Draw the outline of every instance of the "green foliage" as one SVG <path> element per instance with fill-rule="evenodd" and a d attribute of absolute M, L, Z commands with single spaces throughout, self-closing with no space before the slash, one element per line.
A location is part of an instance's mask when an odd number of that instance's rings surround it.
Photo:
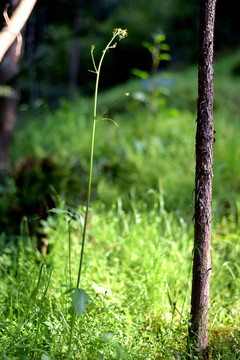
<path fill-rule="evenodd" d="M 80 58 L 78 66 L 79 73 L 77 78 L 78 88 L 82 94 L 90 94 L 94 87 L 91 80 L 91 76 L 87 72 L 90 62 L 89 47 L 95 43 L 97 49 L 104 49 L 105 39 L 115 26 L 126 27 L 131 35 L 124 46 L 119 46 L 116 54 L 110 54 L 106 62 L 106 70 L 102 79 L 102 86 L 106 87 L 127 80 L 132 68 L 136 67 L 148 72 L 151 67 L 151 60 L 144 48 L 139 46 L 143 40 L 152 43 L 151 35 L 160 26 L 167 35 L 168 43 L 171 47 L 171 54 L 174 62 L 181 65 L 197 59 L 198 44 L 196 40 L 198 32 L 198 16 L 199 4 L 194 0 L 189 0 L 186 8 L 184 0 L 160 0 L 152 0 L 148 2 L 137 0 L 126 0 L 122 1 L 106 0 L 99 2 L 95 0 L 88 1 L 52 0 L 51 2 L 44 0 L 36 3 L 32 19 L 26 29 L 26 43 L 20 80 L 21 84 L 21 100 L 27 104 L 29 100 L 44 99 L 50 101 L 52 106 L 57 104 L 59 99 L 64 96 L 69 98 L 69 84 L 70 62 L 73 46 L 73 40 L 78 43 L 80 50 Z M 231 4 L 227 7 L 222 3 L 218 5 L 218 15 L 215 30 L 215 47 L 219 50 L 234 49 L 239 42 L 239 22 L 234 0 L 230 0 Z M 73 28 L 78 18 L 78 29 Z"/>
<path fill-rule="evenodd" d="M 119 125 L 119 129 L 111 124 L 98 124 L 98 136 L 95 143 L 95 153 L 93 187 L 93 195 L 101 198 L 106 204 L 111 205 L 111 197 L 105 197 L 106 191 L 111 191 L 118 195 L 123 196 L 125 205 L 127 205 L 130 192 L 137 198 L 141 198 L 151 188 L 157 189 L 160 182 L 168 194 L 167 204 L 176 208 L 183 200 L 187 205 L 191 205 L 191 194 L 193 187 L 194 156 L 193 152 L 194 140 L 194 124 L 191 113 L 181 114 L 177 111 L 167 109 L 159 113 L 160 120 L 156 120 L 146 111 L 141 110 L 122 115 L 114 114 L 114 119 Z M 90 117 L 80 113 L 83 99 L 76 105 L 72 105 L 72 110 L 65 108 L 65 104 L 54 114 L 40 115 L 36 122 L 29 122 L 22 132 L 20 128 L 15 143 L 16 154 L 30 153 L 34 156 L 49 156 L 57 163 L 61 163 L 65 177 L 60 189 L 61 193 L 69 199 L 80 200 L 84 198 L 86 185 L 86 176 L 88 172 L 89 132 L 88 123 Z M 176 187 L 174 179 L 177 177 L 180 187 Z M 74 119 L 73 114 L 77 112 L 79 108 L 79 115 Z M 29 143 L 30 133 L 34 142 Z M 182 155 L 177 161 L 175 154 Z M 187 130 L 183 135 L 182 126 Z M 183 196 L 178 196 L 180 188 Z M 20 145 L 25 143 L 25 148 Z M 78 140 L 81 133 L 81 141 Z"/>
<path fill-rule="evenodd" d="M 137 205 L 132 201 L 132 213 L 125 212 L 119 199 L 107 213 L 101 203 L 95 203 L 91 210 L 91 223 L 88 229 L 88 236 L 83 268 L 82 286 L 86 289 L 92 300 L 87 306 L 81 317 L 76 318 L 76 330 L 72 340 L 72 354 L 69 358 L 78 359 L 95 359 L 99 358 L 116 359 L 150 359 L 175 357 L 186 358 L 186 350 L 189 304 L 190 300 L 192 245 L 193 230 L 183 220 L 165 209 L 163 193 L 151 193 L 155 203 L 151 210 L 145 208 L 144 204 Z M 70 286 L 67 237 L 69 216 L 63 213 L 57 217 L 57 222 L 53 223 L 49 219 L 45 224 L 44 228 L 52 245 L 51 252 L 47 254 L 42 265 L 39 254 L 30 243 L 22 242 L 17 254 L 14 247 L 2 248 L 0 260 L 1 268 L 1 331 L 1 355 L 12 359 L 26 356 L 31 359 L 41 359 L 43 354 L 51 359 L 66 357 L 68 336 L 70 329 L 71 300 L 65 290 Z M 221 224 L 213 228 L 213 256 L 212 289 L 209 325 L 211 350 L 215 359 L 237 359 L 239 355 L 238 341 L 239 303 L 239 269 L 238 262 L 240 251 L 238 241 L 239 235 L 239 224 L 233 219 L 225 218 Z M 72 243 L 71 252 L 73 277 L 77 276 L 77 268 L 79 253 L 79 238 L 81 231 L 78 220 L 71 219 Z M 12 266 L 16 255 L 18 259 L 17 269 Z M 84 209 L 80 208 L 78 213 L 83 213 Z"/>
<path fill-rule="evenodd" d="M 92 182 L 93 163 L 93 159 L 95 143 L 95 139 L 96 123 L 102 120 L 107 120 L 117 124 L 111 119 L 103 117 L 106 111 L 104 111 L 99 117 L 97 112 L 99 79 L 101 70 L 102 63 L 106 53 L 111 49 L 116 48 L 118 42 L 114 42 L 118 36 L 119 41 L 123 39 L 128 35 L 126 29 L 116 28 L 113 32 L 112 38 L 103 50 L 102 55 L 97 66 L 94 57 L 94 50 L 96 46 L 92 45 L 91 50 L 91 54 L 94 71 L 92 71 L 96 76 L 94 99 L 93 110 L 92 129 L 91 133 L 90 152 L 90 160 L 89 167 L 88 180 L 86 204 L 86 208 L 84 216 L 84 221 L 82 235 L 82 242 L 81 247 L 80 260 L 78 270 L 77 283 L 76 287 L 71 294 L 73 308 L 72 315 L 70 337 L 68 345 L 68 355 L 70 354 L 72 343 L 72 339 L 75 322 L 75 314 L 81 316 L 85 310 L 90 298 L 84 289 L 79 289 L 82 272 L 83 257 L 84 253 L 88 216 L 91 198 Z M 69 234 L 69 255 L 71 251 L 70 246 L 70 231 Z M 69 259 L 69 267 L 71 266 L 71 262 Z"/>
<path fill-rule="evenodd" d="M 140 103 L 146 103 L 148 106 L 150 111 L 154 113 L 160 108 L 163 108 L 165 105 L 164 97 L 165 93 L 164 88 L 159 84 L 161 79 L 154 77 L 157 73 L 161 62 L 170 60 L 169 50 L 169 46 L 164 42 L 166 38 L 162 32 L 152 34 L 153 40 L 153 44 L 146 41 L 143 42 L 143 46 L 148 50 L 151 55 L 152 59 L 152 63 L 151 72 L 147 72 L 136 68 L 132 69 L 132 74 L 138 77 L 143 80 L 148 80 L 148 82 L 145 81 L 145 87 L 147 87 L 144 92 L 138 92 L 133 94 L 133 97 Z M 152 77 L 149 76 L 152 75 Z"/>
<path fill-rule="evenodd" d="M 143 42 L 143 46 L 149 51 L 152 56 L 153 64 L 153 68 L 157 70 L 160 63 L 160 62 L 166 60 L 164 61 L 170 60 L 170 55 L 168 54 L 169 48 L 170 50 L 169 45 L 165 44 L 166 37 L 163 33 L 159 32 L 153 34 L 153 44 L 146 41 Z"/>
<path fill-rule="evenodd" d="M 166 195 L 165 203 L 168 210 L 178 211 L 189 218 L 193 212 L 194 166 L 194 153 L 197 85 L 197 67 L 178 72 L 172 72 L 173 83 L 165 104 L 154 117 L 130 96 L 122 99 L 103 116 L 111 118 L 119 125 L 118 129 L 110 123 L 98 123 L 98 135 L 95 145 L 95 152 L 93 190 L 93 199 L 100 198 L 106 205 L 111 206 L 113 198 L 122 197 L 125 208 L 129 207 L 129 202 L 132 197 L 136 200 L 144 198 L 147 203 L 152 204 L 147 194 L 149 189 L 157 189 L 162 185 Z M 16 132 L 12 155 L 15 162 L 30 154 L 38 159 L 49 156 L 59 169 L 55 172 L 60 175 L 59 167 L 63 176 L 56 182 L 56 189 L 73 206 L 86 197 L 86 188 L 89 158 L 89 122 L 91 118 L 90 99 L 80 97 L 78 101 L 72 104 L 63 99 L 57 111 L 43 110 L 34 115 L 35 121 L 32 121 L 32 114 L 22 113 L 23 119 Z M 215 72 L 215 129 L 214 158 L 213 201 L 215 217 L 235 210 L 236 201 L 239 197 L 239 173 L 238 168 L 239 150 L 238 144 L 239 122 L 239 104 L 235 94 L 239 93 L 239 84 L 238 77 L 232 75 L 232 70 L 238 61 L 238 54 L 217 60 Z M 127 86 L 119 86 L 99 95 L 99 112 L 104 113 L 110 103 L 128 90 L 132 95 L 141 89 L 142 84 L 139 80 L 131 81 Z"/>
<path fill-rule="evenodd" d="M 71 294 L 72 302 L 74 308 L 78 316 L 81 316 L 84 312 L 86 310 L 86 306 L 89 302 L 91 299 L 85 291 L 84 289 L 75 288 Z"/>
<path fill-rule="evenodd" d="M 190 222 L 193 212 L 195 111 L 197 93 L 196 84 L 196 69 L 190 68 L 180 73 L 172 73 L 175 82 L 172 86 L 165 106 L 153 116 L 143 106 L 136 107 L 130 99 L 122 98 L 112 110 L 107 106 L 128 89 L 131 93 L 141 87 L 141 82 L 137 80 L 103 93 L 99 96 L 99 113 L 118 122 L 119 129 L 110 122 L 98 122 L 98 134 L 95 145 L 93 193 L 93 202 L 90 207 L 86 235 L 87 239 L 84 257 L 81 286 L 84 291 L 75 291 L 74 302 L 81 316 L 76 318 L 75 331 L 72 337 L 72 348 L 69 359 L 183 359 L 187 356 L 186 351 L 190 295 L 193 228 Z M 1 356 L 6 359 L 54 359 L 67 358 L 69 336 L 72 316 L 72 300 L 68 293 L 73 288 L 72 279 L 76 279 L 79 260 L 85 207 L 78 205 L 84 200 L 89 166 L 90 120 L 89 99 L 82 97 L 74 103 L 62 100 L 61 105 L 54 113 L 47 109 L 42 109 L 37 113 L 23 112 L 24 121 L 20 123 L 14 140 L 12 158 L 15 165 L 21 163 L 24 156 L 31 154 L 37 159 L 49 157 L 63 173 L 60 189 L 62 200 L 58 199 L 58 209 L 52 210 L 51 215 L 41 221 L 41 228 L 49 243 L 50 252 L 43 257 L 35 247 L 34 237 L 30 236 L 26 220 L 22 221 L 20 235 L 10 236 L 6 233 L 0 233 L 0 328 Z M 212 275 L 209 323 L 209 337 L 212 359 L 239 359 L 239 282 L 240 276 L 239 217 L 240 211 L 238 159 L 239 107 L 236 95 L 239 91 L 239 79 L 233 71 L 238 64 L 239 54 L 218 61 L 215 73 L 216 78 L 215 127 L 214 162 Z M 17 191 L 15 181 L 11 177 L 1 189 L 1 206 L 5 212 L 9 200 L 14 199 Z M 39 177 L 44 184 L 44 171 L 40 171 Z M 30 181 L 24 188 L 30 190 Z"/>

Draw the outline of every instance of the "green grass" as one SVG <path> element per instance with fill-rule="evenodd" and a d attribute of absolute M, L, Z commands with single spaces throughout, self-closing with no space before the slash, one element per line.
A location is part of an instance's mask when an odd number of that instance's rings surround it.
<path fill-rule="evenodd" d="M 97 123 L 93 177 L 93 202 L 90 212 L 81 286 L 90 296 L 92 300 L 81 317 L 77 318 L 72 343 L 72 359 L 185 359 L 190 305 L 192 248 L 193 244 L 193 227 L 192 223 L 194 194 L 194 154 L 197 87 L 196 82 L 197 68 L 189 68 L 181 72 L 172 72 L 173 83 L 165 102 L 156 114 L 150 114 L 146 105 L 137 103 L 133 97 L 127 101 L 123 98 L 110 112 L 110 116 L 118 123 L 119 129 L 109 123 Z M 50 252 L 43 260 L 35 245 L 35 238 L 29 236 L 23 220 L 20 235 L 11 236 L 3 231 L 0 235 L 1 254 L 0 259 L 0 357 L 4 359 L 67 359 L 71 314 L 71 298 L 67 292 L 77 275 L 81 240 L 81 226 L 79 222 L 63 214 L 54 215 L 41 223 L 49 244 Z M 240 220 L 239 129 L 239 78 L 232 73 L 238 64 L 239 53 L 217 60 L 215 74 L 215 118 L 216 140 L 214 147 L 212 265 L 211 292 L 209 322 L 209 341 L 212 359 L 240 359 L 239 337 L 239 317 L 240 313 L 239 292 Z M 63 100 L 55 112 L 44 109 L 35 114 L 22 108 L 22 119 L 15 134 L 12 153 L 15 175 L 19 171 L 24 158 L 30 154 L 36 159 L 49 158 L 53 162 L 54 171 L 51 183 L 63 199 L 56 202 L 61 209 L 77 209 L 83 217 L 84 209 L 81 205 L 85 199 L 89 157 L 91 114 L 91 99 L 79 98 L 74 104 Z M 133 93 L 142 89 L 139 80 L 132 80 L 127 84 L 102 93 L 99 99 L 100 113 L 120 95 L 128 91 Z M 6 209 L 8 204 L 20 206 L 13 180 L 10 180 L 6 193 L 1 192 L 1 209 Z M 34 196 L 29 185 L 30 180 L 26 177 L 22 190 L 28 200 Z M 45 184 L 44 174 L 38 168 L 35 179 Z M 71 272 L 69 268 L 69 223 L 71 228 Z"/>
<path fill-rule="evenodd" d="M 166 98 L 167 107 L 160 108 L 155 117 L 149 113 L 148 108 L 133 99 L 134 93 L 142 89 L 140 80 L 132 80 L 127 84 L 105 92 L 99 96 L 100 114 L 116 98 L 128 91 L 133 95 L 130 99 L 123 98 L 111 109 L 109 115 L 118 123 L 119 129 L 109 122 L 98 123 L 95 150 L 93 185 L 93 198 L 100 198 L 105 204 L 112 205 L 112 200 L 119 196 L 123 197 L 124 206 L 129 207 L 128 200 L 133 195 L 139 200 L 151 188 L 156 190 L 160 182 L 166 194 L 166 209 L 175 211 L 179 210 L 180 214 L 187 212 L 187 217 L 192 212 L 193 192 L 194 186 L 196 111 L 197 87 L 197 68 L 193 67 L 180 72 L 171 72 L 174 84 L 170 86 L 169 94 Z M 86 197 L 87 177 L 89 165 L 89 153 L 92 99 L 80 98 L 73 104 L 63 100 L 57 110 L 53 113 L 46 109 L 35 114 L 22 113 L 23 118 L 15 134 L 12 156 L 12 161 L 16 164 L 21 163 L 22 159 L 30 154 L 36 158 L 50 157 L 58 169 L 57 174 L 60 179 L 56 189 L 73 204 L 77 198 L 76 205 Z M 236 66 L 238 59 L 237 54 L 216 61 L 215 78 L 215 106 L 214 121 L 216 131 L 214 149 L 214 189 L 213 198 L 216 212 L 222 217 L 228 208 L 230 212 L 239 197 L 240 183 L 238 167 L 239 157 L 238 136 L 240 128 L 237 95 L 239 91 L 239 80 L 237 76 L 233 76 L 232 71 Z"/>
<path fill-rule="evenodd" d="M 88 228 L 87 246 L 83 265 L 82 286 L 93 299 L 87 310 L 76 322 L 76 329 L 72 345 L 74 359 L 102 359 L 121 358 L 124 352 L 127 359 L 174 359 L 177 355 L 184 359 L 186 355 L 187 329 L 191 286 L 191 267 L 193 230 L 183 220 L 166 211 L 164 207 L 164 197 L 160 194 L 151 194 L 154 198 L 154 208 L 149 212 L 142 206 L 138 207 L 134 206 L 131 214 L 123 211 L 120 199 L 108 213 L 100 202 L 91 208 L 91 222 Z M 22 238 L 18 252 L 11 247 L 2 249 L 1 268 L 4 279 L 1 283 L 1 344 L 2 354 L 12 359 L 25 358 L 40 359 L 43 353 L 51 359 L 66 358 L 70 321 L 71 304 L 69 295 L 63 295 L 70 285 L 68 254 L 68 217 L 61 216 L 48 219 L 44 226 L 50 242 L 51 252 L 46 256 L 42 266 L 40 256 L 30 245 L 24 245 Z M 239 238 L 239 225 L 229 219 L 225 219 L 213 232 L 213 266 L 209 325 L 211 350 L 218 359 L 237 359 L 239 355 L 238 341 L 239 313 L 239 257 L 240 253 Z M 80 236 L 79 223 L 71 220 L 72 241 L 71 266 L 72 279 L 76 277 L 79 257 L 79 240 Z M 11 260 L 17 256 L 18 260 L 16 267 L 12 267 Z"/>

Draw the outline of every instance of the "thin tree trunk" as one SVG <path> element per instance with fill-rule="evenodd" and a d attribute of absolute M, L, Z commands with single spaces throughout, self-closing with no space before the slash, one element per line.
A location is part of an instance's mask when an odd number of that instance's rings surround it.
<path fill-rule="evenodd" d="M 11 17 L 6 25 L 0 32 L 0 62 L 1 62 L 6 52 L 15 40 L 17 36 L 19 36 L 20 32 L 27 20 L 37 0 L 10 0 L 5 2 L 10 4 L 8 17 L 9 16 Z M 16 8 L 12 16 L 11 15 L 12 12 L 11 7 Z M 17 4 L 18 6 L 16 9 Z"/>
<path fill-rule="evenodd" d="M 2 61 L 0 68 L 0 87 L 1 85 L 3 90 L 0 94 L 0 175 L 4 175 L 8 171 L 9 159 L 9 151 L 11 139 L 11 135 L 15 124 L 16 118 L 16 108 L 18 95 L 17 86 L 17 77 L 19 70 L 18 56 L 16 55 L 17 47 L 17 40 L 15 40 L 6 53 Z M 20 0 L 11 0 L 9 6 L 9 17 L 17 6 Z"/>
<path fill-rule="evenodd" d="M 198 107 L 197 122 L 196 145 L 196 163 L 195 186 L 195 224 L 194 247 L 193 273 L 192 286 L 191 311 L 191 324 L 189 332 L 190 340 L 194 340 L 194 346 L 199 352 L 204 353 L 208 356 L 208 333 L 207 328 L 208 324 L 209 302 L 210 285 L 211 263 L 210 249 L 211 245 L 211 222 L 212 188 L 213 164 L 213 145 L 214 139 L 213 116 L 213 100 L 214 96 L 213 77 L 213 49 L 215 10 L 216 0 L 200 0 L 200 7 L 199 59 L 198 80 Z"/>
<path fill-rule="evenodd" d="M 22 38 L 20 33 L 32 10 L 37 0 L 9 0 L 4 3 L 9 6 L 4 10 L 5 24 L 0 32 L 0 111 L 0 176 L 4 175 L 8 171 L 9 159 L 9 153 L 11 137 L 16 120 L 16 107 L 18 98 L 17 83 L 17 78 L 19 71 L 19 55 L 20 57 Z"/>

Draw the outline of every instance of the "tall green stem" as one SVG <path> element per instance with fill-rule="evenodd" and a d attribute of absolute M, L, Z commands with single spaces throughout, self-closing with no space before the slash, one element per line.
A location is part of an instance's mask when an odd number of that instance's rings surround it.
<path fill-rule="evenodd" d="M 97 118 L 97 106 L 98 92 L 100 72 L 102 63 L 105 55 L 108 50 L 115 47 L 116 44 L 112 45 L 113 40 L 118 36 L 120 40 L 127 36 L 127 31 L 120 29 L 115 29 L 112 38 L 103 51 L 102 55 L 99 62 L 98 69 L 96 66 L 93 54 L 94 47 L 92 47 L 91 53 L 96 76 L 95 91 L 94 98 L 93 121 L 92 125 L 91 138 L 90 161 L 88 182 L 87 201 L 85 213 L 84 223 L 82 237 L 82 242 L 80 258 L 78 273 L 76 288 L 80 288 L 80 284 L 82 269 L 83 259 L 85 243 L 87 227 L 87 223 L 90 204 L 92 179 L 93 165 L 94 152 L 95 134 Z M 68 347 L 68 356 L 70 355 L 74 325 L 76 313 L 73 307 L 72 309 L 72 315 L 70 329 L 70 337 Z"/>
<path fill-rule="evenodd" d="M 76 287 L 79 288 L 81 276 L 82 267 L 84 250 L 86 236 L 87 222 L 89 210 L 91 194 L 92 173 L 93 165 L 94 145 L 95 135 L 96 121 L 95 116 L 93 122 L 92 126 L 91 145 L 90 161 L 89 176 L 88 188 L 87 199 L 87 203 L 85 213 L 84 225 L 83 230 L 82 240 L 82 244 L 80 258 L 79 269 L 78 274 L 77 283 Z"/>
<path fill-rule="evenodd" d="M 94 104 L 93 119 L 91 137 L 90 162 L 89 173 L 88 182 L 87 203 L 85 213 L 84 224 L 82 238 L 82 244 L 80 258 L 79 269 L 78 274 L 77 283 L 76 287 L 79 288 L 81 277 L 83 258 L 85 243 L 87 226 L 87 222 L 89 210 L 91 195 L 92 176 L 93 164 L 94 153 L 95 133 L 96 128 L 97 108 L 98 91 L 99 83 L 99 79 L 101 67 L 106 52 L 110 47 L 112 42 L 116 36 L 117 35 L 115 35 L 108 44 L 103 53 L 100 60 L 98 68 L 96 72 L 95 94 L 94 97 Z M 94 65 L 95 67 L 95 62 Z"/>

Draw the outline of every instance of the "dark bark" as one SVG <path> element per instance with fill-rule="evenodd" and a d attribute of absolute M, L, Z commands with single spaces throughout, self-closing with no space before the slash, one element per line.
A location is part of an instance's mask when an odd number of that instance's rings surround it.
<path fill-rule="evenodd" d="M 15 124 L 16 118 L 17 93 L 17 76 L 19 69 L 18 57 L 16 55 L 16 51 L 17 41 L 16 39 L 5 55 L 0 66 L 0 86 L 5 86 L 6 91 L 3 92 L 3 95 L 0 94 L 0 174 L 4 174 L 7 172 L 9 163 L 9 151 L 11 139 L 11 135 Z M 8 1 L 9 5 L 9 9 L 8 13 L 10 17 L 20 0 L 12 0 Z"/>
<path fill-rule="evenodd" d="M 213 145 L 214 139 L 213 116 L 213 100 L 214 96 L 213 77 L 213 49 L 215 10 L 216 0 L 200 0 L 199 59 L 198 80 L 198 107 L 197 122 L 196 145 L 196 163 L 195 186 L 195 224 L 194 247 L 193 273 L 192 286 L 191 313 L 190 339 L 194 341 L 195 348 L 200 352 L 207 353 L 208 349 L 208 336 L 207 327 L 208 323 L 209 303 L 211 264 L 210 248 L 211 246 L 211 222 L 212 188 L 213 164 Z"/>

